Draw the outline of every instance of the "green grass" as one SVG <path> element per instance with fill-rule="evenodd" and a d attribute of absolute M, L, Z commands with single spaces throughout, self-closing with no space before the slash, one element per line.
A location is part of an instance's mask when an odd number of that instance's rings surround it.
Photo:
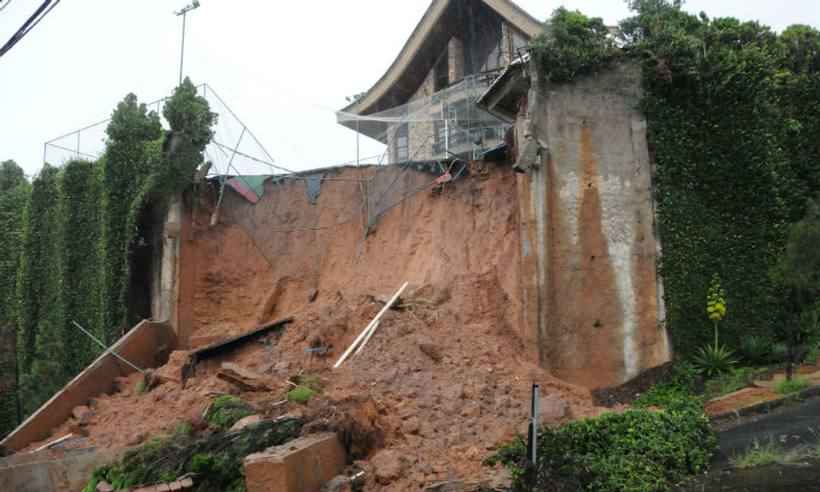
<path fill-rule="evenodd" d="M 753 368 L 745 367 L 734 369 L 727 373 L 722 374 L 710 380 L 706 383 L 705 396 L 708 399 L 714 398 L 728 394 L 748 386 L 752 381 L 756 371 Z"/>
<path fill-rule="evenodd" d="M 806 378 L 798 377 L 794 377 L 790 380 L 783 380 L 777 383 L 775 387 L 776 392 L 782 395 L 787 395 L 795 393 L 801 391 L 809 386 L 809 382 Z"/>
<path fill-rule="evenodd" d="M 788 461 L 788 455 L 779 445 L 772 441 L 762 445 L 755 441 L 754 446 L 743 453 L 730 459 L 732 466 L 739 468 L 749 468 L 777 463 L 783 463 Z"/>

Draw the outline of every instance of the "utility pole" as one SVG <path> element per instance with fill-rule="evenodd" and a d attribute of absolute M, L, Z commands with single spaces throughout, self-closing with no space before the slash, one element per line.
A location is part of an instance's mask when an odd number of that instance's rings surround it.
<path fill-rule="evenodd" d="M 185 43 L 186 25 L 187 13 L 198 8 L 199 8 L 200 4 L 198 0 L 193 0 L 193 2 L 182 9 L 176 12 L 174 12 L 176 16 L 183 16 L 182 29 L 181 52 L 180 58 L 179 85 L 181 85 L 183 78 L 183 69 L 184 57 Z"/>

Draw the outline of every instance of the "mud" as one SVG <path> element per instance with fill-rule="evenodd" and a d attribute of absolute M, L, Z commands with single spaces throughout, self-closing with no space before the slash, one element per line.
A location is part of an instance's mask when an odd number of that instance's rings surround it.
<path fill-rule="evenodd" d="M 175 429 L 184 420 L 201 429 L 201 413 L 216 394 L 237 394 L 271 418 L 290 412 L 307 417 L 307 429 L 339 431 L 352 454 L 372 478 L 376 472 L 367 460 L 386 448 L 402 455 L 402 475 L 389 483 L 369 483 L 368 490 L 413 490 L 445 479 L 489 480 L 500 471 L 482 466 L 482 461 L 515 435 L 526 431 L 531 384 L 540 382 L 542 394 L 565 404 L 566 410 L 554 415 L 551 425 L 605 411 L 594 404 L 589 390 L 560 381 L 539 366 L 524 332 L 516 177 L 508 168 L 495 168 L 482 178 L 468 178 L 435 191 L 424 187 L 430 175 L 391 167 L 374 182 L 380 187 L 364 202 L 359 183 L 342 179 L 358 177 L 359 170 L 343 170 L 328 174 L 340 181 L 325 181 L 316 205 L 309 203 L 302 180 L 268 185 L 266 197 L 255 206 L 227 193 L 218 227 L 207 226 L 211 211 L 204 207 L 196 217 L 186 255 L 197 263 L 180 267 L 196 273 L 192 298 L 192 342 L 230 337 L 276 317 L 295 316 L 295 321 L 283 330 L 199 366 L 184 385 L 170 378 L 147 394 L 136 394 L 136 380 L 122 381 L 119 392 L 92 401 L 93 415 L 83 423 L 68 421 L 54 435 L 76 430 L 87 434 L 86 444 L 106 448 L 130 446 Z M 405 281 L 411 282 L 399 309 L 388 311 L 366 348 L 336 371 L 331 365 L 383 306 L 376 300 L 388 297 Z M 272 391 L 245 393 L 215 377 L 222 361 L 229 361 L 268 377 Z M 291 379 L 300 375 L 318 376 L 324 391 L 306 405 L 284 403 Z M 381 202 L 384 212 L 368 237 L 363 234 L 365 207 Z"/>

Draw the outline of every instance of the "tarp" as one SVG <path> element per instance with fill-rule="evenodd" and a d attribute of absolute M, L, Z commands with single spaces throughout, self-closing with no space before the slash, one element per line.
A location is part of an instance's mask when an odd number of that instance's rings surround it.
<path fill-rule="evenodd" d="M 271 176 L 242 176 L 229 179 L 226 184 L 235 190 L 250 202 L 256 204 L 264 196 L 264 184 Z"/>

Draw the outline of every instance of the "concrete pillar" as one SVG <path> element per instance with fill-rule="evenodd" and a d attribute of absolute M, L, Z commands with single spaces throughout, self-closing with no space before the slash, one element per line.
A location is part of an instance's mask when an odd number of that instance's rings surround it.
<path fill-rule="evenodd" d="M 448 51 L 449 83 L 452 84 L 464 78 L 465 73 L 465 61 L 464 44 L 461 39 L 454 37 L 450 39 L 448 46 Z"/>

